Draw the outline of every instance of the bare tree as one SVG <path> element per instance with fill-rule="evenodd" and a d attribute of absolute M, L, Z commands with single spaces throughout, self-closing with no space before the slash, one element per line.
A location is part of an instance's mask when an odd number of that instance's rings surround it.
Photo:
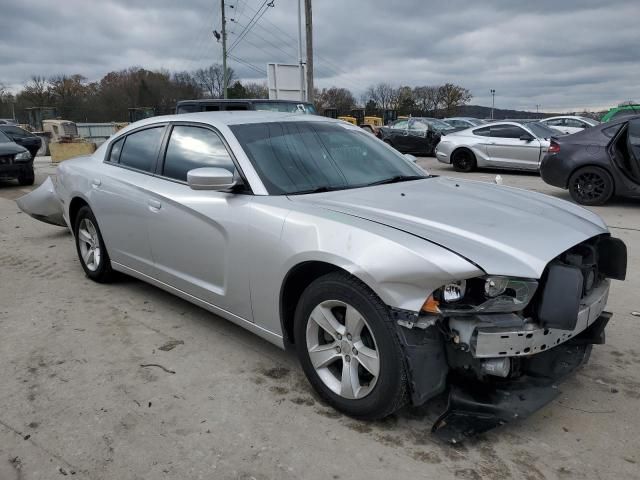
<path fill-rule="evenodd" d="M 394 106 L 397 102 L 398 98 L 397 94 L 397 90 L 387 83 L 382 82 L 375 85 L 368 87 L 363 96 L 363 103 L 367 103 L 372 100 L 379 109 L 387 109 L 394 108 Z"/>
<path fill-rule="evenodd" d="M 413 89 L 413 95 L 414 101 L 418 109 L 423 112 L 427 112 L 432 117 L 439 109 L 442 101 L 439 86 L 418 86 Z"/>
<path fill-rule="evenodd" d="M 41 76 L 33 76 L 29 82 L 25 86 L 21 94 L 24 100 L 32 106 L 45 106 L 49 104 L 51 100 L 50 86 L 46 78 Z"/>
<path fill-rule="evenodd" d="M 212 98 L 219 98 L 223 97 L 224 83 L 223 67 L 219 64 L 214 64 L 207 68 L 199 69 L 194 72 L 194 77 L 206 95 Z M 231 68 L 227 68 L 227 85 L 232 85 L 234 78 L 234 73 Z"/>
<path fill-rule="evenodd" d="M 345 88 L 332 87 L 328 89 L 324 89 L 315 95 L 315 102 L 319 109 L 333 108 L 337 109 L 339 113 L 343 114 L 348 113 L 355 107 L 356 103 L 355 97 L 353 95 L 349 90 Z"/>

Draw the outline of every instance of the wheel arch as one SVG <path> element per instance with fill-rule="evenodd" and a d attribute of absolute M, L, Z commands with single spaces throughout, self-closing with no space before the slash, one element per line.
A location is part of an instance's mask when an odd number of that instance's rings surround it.
<path fill-rule="evenodd" d="M 613 182 L 614 192 L 616 192 L 618 183 L 616 180 L 616 176 L 609 165 L 593 162 L 589 162 L 587 163 L 581 164 L 572 169 L 567 176 L 565 184 L 565 189 L 568 189 L 570 180 L 577 171 L 586 168 L 590 167 L 599 168 L 603 170 L 610 175 Z"/>
<path fill-rule="evenodd" d="M 84 206 L 89 206 L 90 207 L 88 202 L 84 198 L 79 196 L 74 196 L 71 200 L 69 204 L 68 213 L 69 223 L 70 228 L 73 232 L 75 224 L 75 220 L 78 213 L 80 209 Z"/>
<path fill-rule="evenodd" d="M 280 289 L 279 303 L 280 321 L 285 345 L 295 345 L 294 323 L 295 310 L 304 291 L 313 281 L 327 274 L 335 272 L 342 272 L 357 279 L 377 294 L 366 281 L 360 278 L 344 268 L 330 262 L 319 260 L 309 260 L 296 264 L 289 270 L 285 276 Z"/>
<path fill-rule="evenodd" d="M 477 156 L 475 152 L 469 146 L 463 145 L 464 146 L 459 146 L 457 147 L 451 152 L 450 157 L 452 162 L 456 155 L 462 151 L 466 151 L 473 155 L 473 156 L 477 164 Z"/>

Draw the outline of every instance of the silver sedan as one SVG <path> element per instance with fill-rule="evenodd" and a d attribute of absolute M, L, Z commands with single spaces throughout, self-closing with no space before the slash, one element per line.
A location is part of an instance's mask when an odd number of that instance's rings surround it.
<path fill-rule="evenodd" d="M 456 171 L 469 172 L 479 168 L 490 168 L 538 171 L 541 162 L 549 147 L 551 137 L 559 135 L 557 131 L 539 123 L 532 123 L 522 124 L 504 121 L 462 130 L 443 137 L 437 146 L 435 151 L 436 157 L 440 162 L 451 164 Z"/>
<path fill-rule="evenodd" d="M 409 159 L 357 127 L 318 116 L 252 112 L 210 112 L 145 119 L 118 132 L 90 156 L 62 162 L 55 176 L 17 202 L 23 210 L 38 219 L 70 228 L 85 275 L 96 282 L 113 281 L 115 270 L 141 279 L 240 325 L 280 347 L 294 346 L 308 380 L 328 404 L 353 417 L 372 419 L 385 417 L 407 403 L 418 405 L 447 390 L 450 404 L 434 427 L 443 437 L 456 440 L 535 411 L 557 395 L 556 382 L 588 359 L 592 343 L 599 343 L 610 314 L 604 311 L 611 278 L 625 278 L 626 250 L 597 215 L 559 199 L 497 185 L 429 176 Z"/>

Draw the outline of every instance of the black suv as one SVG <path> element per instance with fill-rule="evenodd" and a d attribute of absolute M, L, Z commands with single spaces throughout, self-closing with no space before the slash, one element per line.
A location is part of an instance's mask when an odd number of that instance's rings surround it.
<path fill-rule="evenodd" d="M 0 130 L 0 178 L 16 178 L 21 185 L 33 185 L 34 179 L 33 158 L 27 149 L 14 142 Z"/>
<path fill-rule="evenodd" d="M 291 100 L 255 99 L 200 99 L 196 100 L 182 100 L 177 103 L 176 112 L 177 114 L 207 111 L 244 111 L 248 110 L 269 111 L 293 113 L 298 112 L 310 114 L 317 114 L 316 110 L 312 103 L 307 102 Z"/>

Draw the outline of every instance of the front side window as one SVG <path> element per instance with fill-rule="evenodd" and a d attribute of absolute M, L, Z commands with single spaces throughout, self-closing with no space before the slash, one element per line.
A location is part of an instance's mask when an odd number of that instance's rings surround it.
<path fill-rule="evenodd" d="M 514 139 L 518 139 L 527 132 L 518 126 L 505 124 L 503 125 L 495 125 L 491 127 L 491 137 L 503 138 Z"/>
<path fill-rule="evenodd" d="M 563 126 L 564 124 L 564 119 L 550 119 L 552 120 L 547 120 L 541 123 L 544 123 L 549 126 Z"/>
<path fill-rule="evenodd" d="M 120 154 L 120 164 L 126 166 L 139 170 L 150 172 L 154 171 L 164 129 L 164 126 L 160 126 L 146 129 L 129 134 L 126 138 Z"/>
<path fill-rule="evenodd" d="M 33 135 L 19 127 L 13 126 L 2 127 L 2 131 L 6 134 L 10 135 L 14 138 L 25 138 Z"/>
<path fill-rule="evenodd" d="M 172 131 L 165 157 L 162 174 L 163 176 L 183 181 L 187 181 L 187 171 L 202 167 L 222 167 L 234 173 L 235 167 L 233 161 L 220 137 L 214 132 L 205 128 L 190 126 L 175 126 Z"/>
<path fill-rule="evenodd" d="M 398 153 L 389 149 L 376 138 L 358 128 L 351 128 L 332 123 L 318 122 L 290 122 L 235 125 L 230 127 L 270 194 L 283 194 L 306 193 L 320 189 L 332 190 L 361 187 L 376 183 L 404 179 L 425 178 L 425 173 Z"/>
<path fill-rule="evenodd" d="M 575 128 L 586 128 L 587 126 L 582 121 L 575 119 L 566 119 L 564 124 L 568 127 Z"/>
<path fill-rule="evenodd" d="M 404 130 L 408 129 L 409 122 L 407 121 L 409 120 L 398 120 L 400 121 L 396 121 L 392 126 L 393 129 L 400 129 Z"/>

